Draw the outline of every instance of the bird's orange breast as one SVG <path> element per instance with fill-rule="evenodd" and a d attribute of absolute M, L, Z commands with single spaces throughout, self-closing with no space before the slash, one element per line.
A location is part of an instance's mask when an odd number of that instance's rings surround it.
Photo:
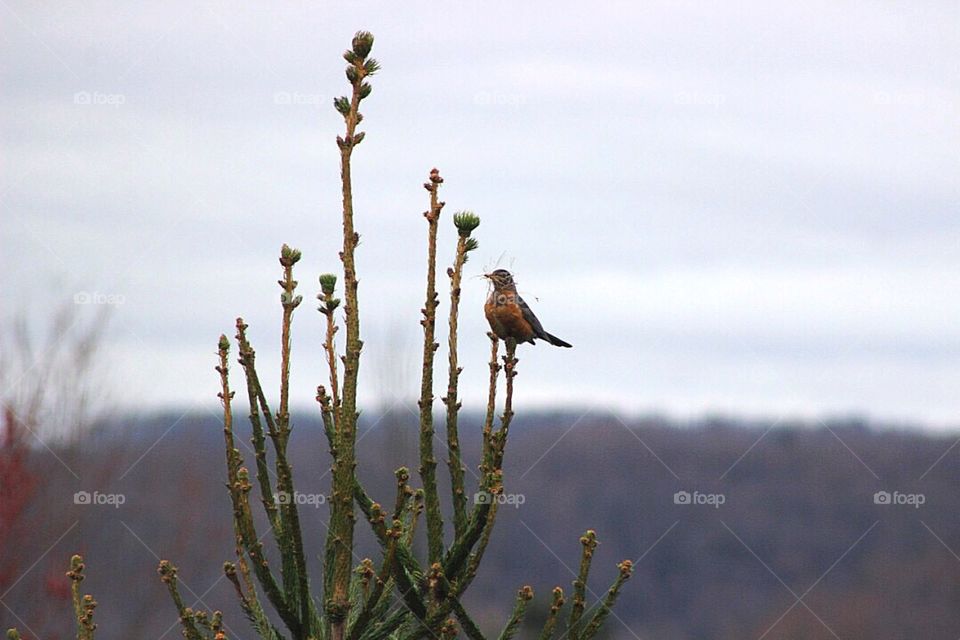
<path fill-rule="evenodd" d="M 524 317 L 522 310 L 510 294 L 493 292 L 488 298 L 484 308 L 486 317 L 494 333 L 501 339 L 513 338 L 519 341 L 526 341 L 534 337 L 533 329 Z"/>

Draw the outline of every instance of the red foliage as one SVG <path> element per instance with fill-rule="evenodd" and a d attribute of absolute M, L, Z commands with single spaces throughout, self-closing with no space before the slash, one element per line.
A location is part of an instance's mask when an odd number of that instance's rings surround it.
<path fill-rule="evenodd" d="M 38 481 L 27 468 L 26 461 L 28 450 L 25 440 L 25 431 L 12 407 L 8 406 L 4 408 L 2 440 L 0 438 L 0 548 L 16 548 L 15 539 L 20 532 L 19 525 Z M 5 554 L 5 558 L 0 564 L 0 590 L 4 590 L 19 572 L 15 562 L 15 554 Z"/>

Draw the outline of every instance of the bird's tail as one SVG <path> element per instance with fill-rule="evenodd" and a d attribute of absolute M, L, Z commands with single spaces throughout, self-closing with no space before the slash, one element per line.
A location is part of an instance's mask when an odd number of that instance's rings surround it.
<path fill-rule="evenodd" d="M 550 344 L 555 346 L 562 347 L 571 348 L 572 345 L 561 339 L 551 334 L 544 332 L 543 338 L 547 340 Z"/>

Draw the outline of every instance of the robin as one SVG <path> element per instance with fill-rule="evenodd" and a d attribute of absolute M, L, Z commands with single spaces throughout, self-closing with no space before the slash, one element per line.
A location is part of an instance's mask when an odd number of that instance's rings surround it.
<path fill-rule="evenodd" d="M 511 338 L 519 342 L 528 342 L 535 344 L 534 339 L 540 338 L 555 346 L 572 348 L 572 345 L 544 330 L 540 322 L 525 302 L 518 294 L 512 275 L 504 269 L 499 269 L 483 276 L 492 282 L 493 290 L 488 297 L 484 308 L 486 317 L 495 335 L 504 340 Z"/>

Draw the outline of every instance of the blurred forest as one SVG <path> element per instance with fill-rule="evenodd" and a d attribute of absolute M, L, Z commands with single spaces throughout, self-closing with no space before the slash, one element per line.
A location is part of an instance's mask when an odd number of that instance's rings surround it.
<path fill-rule="evenodd" d="M 563 564 L 578 554 L 576 533 L 594 527 L 601 541 L 594 565 L 609 572 L 620 558 L 634 558 L 637 568 L 606 631 L 607 637 L 668 639 L 817 638 L 956 638 L 960 633 L 960 508 L 957 436 L 875 427 L 855 421 L 802 424 L 739 423 L 715 418 L 681 426 L 656 417 L 627 421 L 601 411 L 532 414 L 520 408 L 511 434 L 506 493 L 520 498 L 502 510 L 487 560 L 467 601 L 492 632 L 520 585 L 532 580 L 541 607 L 554 584 L 569 586 L 576 568 Z M 76 442 L 12 447 L 8 421 L 0 460 L 6 472 L 0 493 L 2 556 L 0 624 L 51 639 L 70 637 L 73 624 L 64 569 L 70 554 L 80 551 L 88 562 L 85 589 L 98 597 L 99 638 L 176 638 L 176 615 L 155 572 L 161 557 L 177 563 L 186 599 L 224 611 L 230 637 L 252 638 L 221 565 L 233 555 L 230 503 L 224 483 L 221 423 L 213 401 L 210 414 L 167 414 L 108 421 Z M 416 464 L 416 404 L 408 408 L 361 416 L 360 472 L 374 496 L 391 496 L 394 477 L 380 469 Z M 318 497 L 329 491 L 329 457 L 318 418 L 295 418 L 291 452 L 298 492 Z M 322 496 L 300 507 L 313 574 L 317 576 L 327 513 Z M 467 468 L 476 470 L 480 415 L 462 417 Z M 721 506 L 674 503 L 677 491 L 724 495 Z M 921 506 L 874 503 L 877 491 L 924 495 Z M 75 492 L 122 497 L 123 503 L 75 504 Z M 594 583 L 592 601 L 607 585 Z M 533 628 L 543 612 L 528 619 Z"/>

